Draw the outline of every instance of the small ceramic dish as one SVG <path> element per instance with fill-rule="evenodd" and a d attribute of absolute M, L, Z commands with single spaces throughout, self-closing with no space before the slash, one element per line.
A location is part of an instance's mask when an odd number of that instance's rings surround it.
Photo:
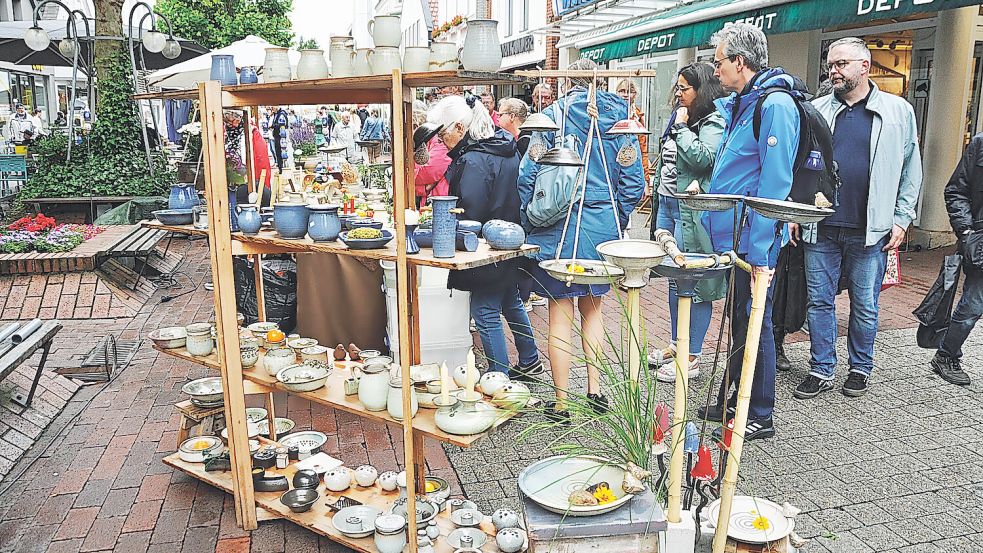
<path fill-rule="evenodd" d="M 250 455 L 251 455 L 256 452 L 261 448 L 261 445 L 259 441 L 255 439 L 251 439 L 247 442 L 249 443 L 249 447 Z"/>
<path fill-rule="evenodd" d="M 307 450 L 314 454 L 319 452 L 321 447 L 327 442 L 327 436 L 323 433 L 316 431 L 304 431 L 292 433 L 279 441 L 280 445 L 288 448 L 296 445 L 300 449 Z"/>
<path fill-rule="evenodd" d="M 246 417 L 248 422 L 255 423 L 259 423 L 259 422 L 267 419 L 268 415 L 268 411 L 264 408 L 246 408 Z"/>
<path fill-rule="evenodd" d="M 331 520 L 333 527 L 344 535 L 351 538 L 363 538 L 371 536 L 375 532 L 374 523 L 375 519 L 381 514 L 381 510 L 371 506 L 365 505 L 353 505 L 355 506 L 346 507 L 334 514 Z"/>
<path fill-rule="evenodd" d="M 295 422 L 288 418 L 275 417 L 275 423 L 276 433 L 278 437 L 282 437 L 291 431 L 295 426 Z M 260 436 L 269 437 L 268 422 L 267 418 L 265 418 L 256 422 L 257 427 L 259 428 Z"/>
<path fill-rule="evenodd" d="M 255 438 L 259 436 L 259 428 L 257 424 L 249 423 L 247 421 L 247 434 L 249 439 Z M 225 428 L 219 433 L 223 443 L 227 445 L 228 443 L 228 428 Z"/>
<path fill-rule="evenodd" d="M 186 346 L 187 333 L 185 327 L 167 327 L 151 331 L 148 336 L 158 347 L 165 349 L 172 349 Z"/>
<path fill-rule="evenodd" d="M 165 209 L 161 210 L 152 211 L 152 215 L 163 225 L 189 225 L 193 223 L 193 209 Z"/>
<path fill-rule="evenodd" d="M 290 508 L 294 513 L 300 513 L 308 511 L 321 495 L 314 489 L 307 489 L 301 488 L 288 491 L 282 495 L 280 499 L 281 503 Z"/>
<path fill-rule="evenodd" d="M 476 527 L 482 522 L 484 515 L 479 511 L 475 509 L 459 509 L 451 513 L 452 522 L 458 527 Z"/>
<path fill-rule="evenodd" d="M 448 534 L 447 541 L 452 547 L 459 548 L 470 548 L 479 549 L 484 545 L 487 540 L 487 535 L 480 528 L 459 528 Z"/>
<path fill-rule="evenodd" d="M 341 232 L 339 237 L 346 245 L 349 249 L 356 250 L 376 249 L 384 247 L 387 244 L 394 238 L 394 234 L 388 230 L 379 230 L 382 234 L 381 238 L 370 239 L 347 239 L 348 232 Z"/>
<path fill-rule="evenodd" d="M 266 322 L 257 322 L 250 325 L 246 328 L 257 338 L 261 340 L 265 343 L 266 334 L 271 330 L 279 330 L 279 325 L 274 322 L 264 321 Z"/>
<path fill-rule="evenodd" d="M 296 356 L 300 357 L 302 351 L 306 348 L 318 345 L 318 341 L 316 339 L 306 338 L 296 338 L 298 339 L 288 340 L 287 345 L 294 351 Z"/>
<path fill-rule="evenodd" d="M 187 439 L 179 445 L 179 456 L 181 460 L 191 463 L 203 463 L 207 457 L 213 456 L 219 453 L 223 447 L 221 440 L 213 436 L 200 436 Z"/>

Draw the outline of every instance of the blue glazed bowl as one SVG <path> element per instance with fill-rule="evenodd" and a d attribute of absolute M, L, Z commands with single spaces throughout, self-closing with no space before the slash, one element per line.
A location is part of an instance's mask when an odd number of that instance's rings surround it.
<path fill-rule="evenodd" d="M 503 250 L 511 250 L 518 249 L 524 243 L 525 237 L 525 233 L 522 227 L 515 223 L 497 219 L 488 221 L 482 228 L 482 233 L 484 238 L 492 249 Z"/>
<path fill-rule="evenodd" d="M 432 228 L 418 228 L 413 231 L 414 238 L 420 248 L 432 248 L 433 243 Z"/>
<path fill-rule="evenodd" d="M 307 234 L 310 216 L 310 211 L 307 205 L 301 204 L 279 203 L 275 205 L 274 214 L 274 224 L 279 235 L 282 239 L 292 240 L 304 238 Z"/>
<path fill-rule="evenodd" d="M 381 230 L 383 237 L 375 239 L 347 239 L 348 231 L 341 232 L 339 236 L 340 240 L 346 244 L 350 249 L 357 250 L 377 249 L 382 247 L 391 241 L 394 237 L 393 233 L 388 230 Z"/>
<path fill-rule="evenodd" d="M 348 230 L 352 230 L 358 228 L 370 228 L 381 229 L 383 225 L 382 222 L 376 221 L 370 218 L 358 217 L 353 217 L 342 221 L 347 231 Z"/>
<path fill-rule="evenodd" d="M 187 209 L 170 209 L 153 211 L 152 214 L 161 224 L 168 225 L 181 225 L 192 224 L 193 220 L 193 210 L 189 208 Z"/>
<path fill-rule="evenodd" d="M 459 220 L 457 230 L 460 231 L 472 232 L 480 237 L 482 228 L 482 224 L 480 222 L 471 220 Z"/>

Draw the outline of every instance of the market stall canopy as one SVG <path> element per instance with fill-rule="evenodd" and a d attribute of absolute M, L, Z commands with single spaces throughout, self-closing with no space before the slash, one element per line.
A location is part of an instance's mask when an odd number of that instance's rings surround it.
<path fill-rule="evenodd" d="M 208 81 L 210 74 L 212 55 L 232 55 L 237 68 L 252 66 L 258 69 L 264 64 L 266 48 L 274 46 L 261 38 L 250 34 L 245 38 L 220 49 L 209 51 L 201 55 L 153 73 L 147 77 L 149 85 L 164 88 L 192 88 L 199 82 Z M 300 53 L 292 49 L 287 52 L 291 66 L 296 66 L 300 58 Z"/>
<path fill-rule="evenodd" d="M 33 25 L 32 21 L 16 21 L 0 22 L 0 61 L 21 65 L 72 66 L 72 60 L 62 55 L 58 49 L 58 42 L 67 36 L 66 28 L 67 20 L 39 20 L 38 25 L 48 33 L 52 41 L 46 50 L 35 51 L 28 47 L 24 40 L 25 32 Z M 175 37 L 181 45 L 181 54 L 175 59 L 168 59 L 159 53 L 142 52 L 148 69 L 161 69 L 198 56 L 208 50 L 191 41 Z M 91 35 L 86 35 L 84 26 L 79 20 L 78 29 L 81 46 L 79 61 L 87 59 L 89 49 L 93 43 Z M 90 30 L 94 33 L 95 21 L 90 19 Z M 135 51 L 140 54 L 139 46 L 135 43 Z M 124 24 L 124 34 L 127 29 Z"/>

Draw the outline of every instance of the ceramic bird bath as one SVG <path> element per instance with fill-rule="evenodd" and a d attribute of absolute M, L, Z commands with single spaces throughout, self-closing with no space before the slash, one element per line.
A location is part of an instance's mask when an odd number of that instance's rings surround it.
<path fill-rule="evenodd" d="M 743 200 L 748 207 L 765 217 L 789 223 L 805 224 L 818 222 L 833 214 L 833 209 L 817 207 L 812 205 L 788 201 L 748 197 Z"/>
<path fill-rule="evenodd" d="M 736 207 L 737 203 L 743 200 L 744 196 L 727 194 L 676 194 L 674 197 L 689 208 L 700 211 L 725 211 Z"/>

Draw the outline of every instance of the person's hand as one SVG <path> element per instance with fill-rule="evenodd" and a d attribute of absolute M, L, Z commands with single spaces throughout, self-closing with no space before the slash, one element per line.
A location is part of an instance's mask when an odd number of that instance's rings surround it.
<path fill-rule="evenodd" d="M 751 277 L 752 287 L 758 278 L 765 278 L 769 284 L 774 275 L 775 271 L 771 268 L 767 266 L 752 266 Z"/>
<path fill-rule="evenodd" d="M 905 237 L 906 232 L 905 229 L 895 224 L 892 229 L 891 238 L 882 250 L 886 252 L 898 248 Z"/>
<path fill-rule="evenodd" d="M 688 109 L 685 107 L 680 107 L 676 110 L 676 114 L 675 121 L 678 123 L 688 123 Z"/>
<path fill-rule="evenodd" d="M 788 227 L 790 235 L 790 243 L 794 246 L 798 246 L 798 241 L 801 240 L 801 227 L 796 223 L 789 223 Z"/>

